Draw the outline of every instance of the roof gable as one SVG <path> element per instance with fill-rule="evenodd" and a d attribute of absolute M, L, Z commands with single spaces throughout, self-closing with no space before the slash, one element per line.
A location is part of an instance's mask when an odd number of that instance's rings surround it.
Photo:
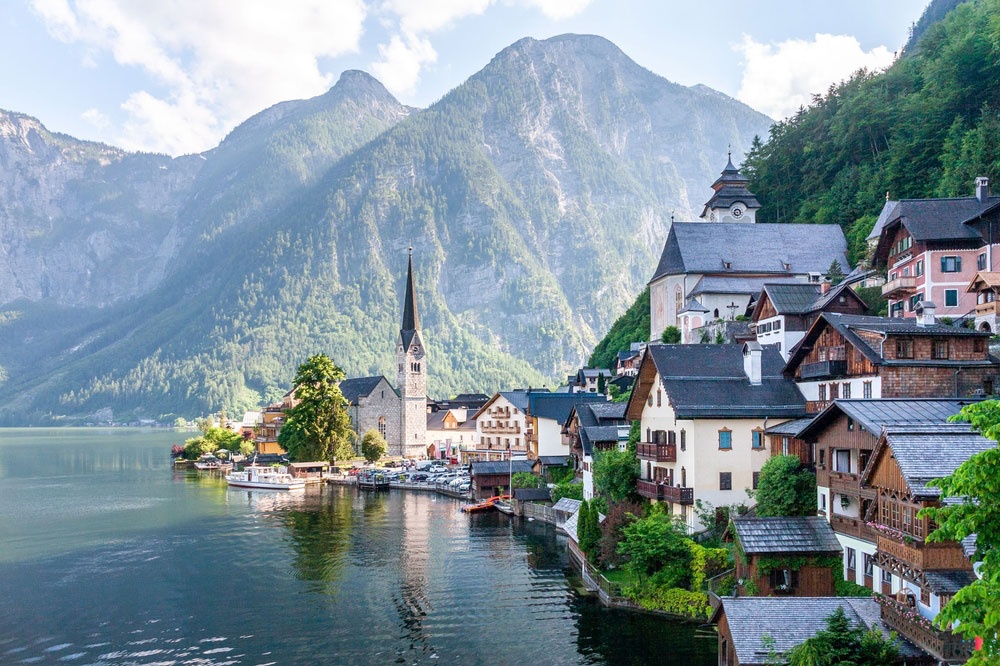
<path fill-rule="evenodd" d="M 847 417 L 852 419 L 875 437 L 879 436 L 884 427 L 905 424 L 945 424 L 951 416 L 958 413 L 965 405 L 980 401 L 977 399 L 931 398 L 886 398 L 882 399 L 864 399 L 836 400 L 814 417 L 810 423 L 799 432 L 799 438 L 812 440 L 819 437 L 823 431 L 840 418 Z"/>
<path fill-rule="evenodd" d="M 831 526 L 824 518 L 817 516 L 792 516 L 790 517 L 739 517 L 732 520 L 733 527 L 739 539 L 740 548 L 748 555 L 783 553 L 842 553 L 842 548 Z"/>
<path fill-rule="evenodd" d="M 392 390 L 395 395 L 395 391 L 383 375 L 376 376 L 345 379 L 339 385 L 340 390 L 350 405 L 357 405 L 360 398 L 365 398 L 371 395 L 382 382 L 385 382 L 384 389 Z"/>

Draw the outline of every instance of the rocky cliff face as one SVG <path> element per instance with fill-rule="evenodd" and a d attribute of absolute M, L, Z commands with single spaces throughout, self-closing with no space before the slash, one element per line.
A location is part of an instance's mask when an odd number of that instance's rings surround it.
<path fill-rule="evenodd" d="M 33 287 L 3 293 L 3 303 L 24 297 L 51 307 L 25 309 L 0 339 L 0 359 L 20 335 L 20 365 L 9 367 L 10 381 L 0 387 L 0 406 L 32 404 L 39 413 L 90 413 L 107 406 L 149 416 L 239 409 L 284 391 L 298 361 L 324 349 L 352 375 L 393 374 L 393 342 L 398 328 L 406 250 L 412 244 L 429 359 L 429 386 L 432 396 L 550 382 L 582 363 L 593 345 L 649 279 L 672 214 L 685 219 L 700 209 L 731 145 L 737 152 L 769 127 L 769 119 L 708 88 L 679 86 L 647 72 L 602 38 L 569 35 L 544 41 L 523 40 L 499 53 L 485 68 L 425 111 L 402 107 L 371 76 L 349 71 L 326 96 L 276 105 L 246 121 L 211 152 L 176 160 L 122 152 L 49 135 L 38 124 L 0 141 L 1 156 L 14 153 L 37 174 L 55 171 L 25 199 L 9 185 L 0 202 L 2 239 L 19 238 L 17 262 L 0 256 L 0 274 L 33 268 Z M 54 268 L 71 247 L 86 242 L 101 250 L 104 292 L 72 284 L 87 267 Z M 59 304 L 80 305 L 87 325 L 32 337 L 32 327 L 55 320 Z M 8 212 L 30 210 L 26 223 Z"/>

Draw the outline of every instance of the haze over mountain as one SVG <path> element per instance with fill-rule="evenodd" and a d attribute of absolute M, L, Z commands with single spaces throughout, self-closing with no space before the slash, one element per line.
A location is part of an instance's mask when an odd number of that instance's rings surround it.
<path fill-rule="evenodd" d="M 174 159 L 125 151 L 49 133 L 38 121 L 20 114 L 0 112 L 0 362 L 7 375 L 0 392 L 3 422 L 44 422 L 57 415 L 89 415 L 101 410 L 151 418 L 244 409 L 286 391 L 297 364 L 314 352 L 327 351 L 351 375 L 392 374 L 407 248 L 413 246 L 423 327 L 430 354 L 429 387 L 433 396 L 551 382 L 576 367 L 649 278 L 671 217 L 690 218 L 708 196 L 730 146 L 737 156 L 770 127 L 770 119 L 709 88 L 677 86 L 643 69 L 602 37 L 567 35 L 543 41 L 524 39 L 504 50 L 479 72 L 426 110 L 403 107 L 370 75 L 347 71 L 329 92 L 317 98 L 277 104 L 246 121 L 210 152 Z"/>

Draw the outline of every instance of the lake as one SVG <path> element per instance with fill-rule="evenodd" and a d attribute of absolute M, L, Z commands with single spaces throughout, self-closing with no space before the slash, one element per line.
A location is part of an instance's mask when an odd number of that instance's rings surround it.
<path fill-rule="evenodd" d="M 466 515 L 457 501 L 430 493 L 398 491 L 367 495 L 349 487 L 318 486 L 295 492 L 229 489 L 219 476 L 172 469 L 168 450 L 191 434 L 121 429 L 0 429 L 0 663 L 133 665 L 486 664 L 491 666 L 557 664 L 716 664 L 715 631 L 644 614 L 613 610 L 574 593 L 564 540 L 551 526 L 492 513 Z"/>

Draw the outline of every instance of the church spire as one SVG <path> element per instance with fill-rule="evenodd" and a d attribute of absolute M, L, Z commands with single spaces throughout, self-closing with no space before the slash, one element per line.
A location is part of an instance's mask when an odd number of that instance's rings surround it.
<path fill-rule="evenodd" d="M 409 341 L 413 339 L 413 331 L 420 331 L 420 317 L 417 313 L 417 290 L 413 283 L 413 249 L 411 246 L 410 251 L 409 265 L 406 272 L 406 293 L 403 298 L 403 324 L 399 330 L 407 347 L 409 345 Z"/>

